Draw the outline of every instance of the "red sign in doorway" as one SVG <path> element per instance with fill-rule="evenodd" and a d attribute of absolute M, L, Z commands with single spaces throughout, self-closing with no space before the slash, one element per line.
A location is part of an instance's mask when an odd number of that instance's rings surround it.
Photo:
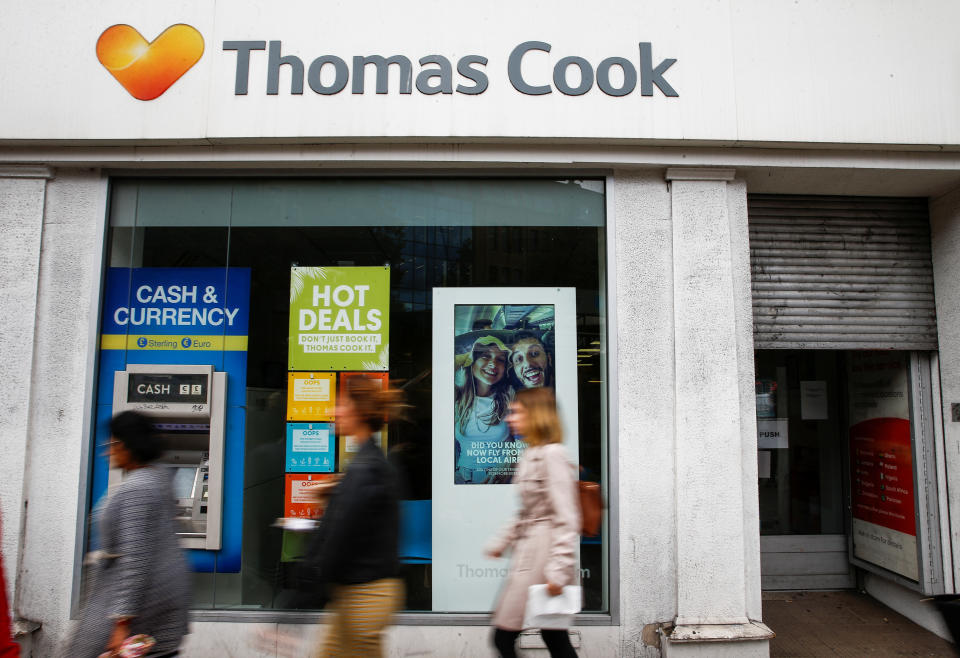
<path fill-rule="evenodd" d="M 914 475 L 909 398 L 908 354 L 893 352 L 856 352 L 850 355 L 848 363 L 848 381 L 850 424 L 850 453 L 853 556 L 914 580 L 918 578 Z"/>

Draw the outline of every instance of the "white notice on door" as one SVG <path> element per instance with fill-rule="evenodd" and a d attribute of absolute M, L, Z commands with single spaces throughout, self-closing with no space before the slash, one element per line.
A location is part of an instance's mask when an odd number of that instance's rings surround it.
<path fill-rule="evenodd" d="M 801 418 L 804 420 L 826 420 L 828 416 L 827 391 L 827 385 L 826 381 L 800 381 L 801 405 Z"/>
<path fill-rule="evenodd" d="M 757 419 L 758 441 L 758 449 L 784 449 L 788 448 L 788 419 L 784 418 L 779 418 L 775 419 Z"/>

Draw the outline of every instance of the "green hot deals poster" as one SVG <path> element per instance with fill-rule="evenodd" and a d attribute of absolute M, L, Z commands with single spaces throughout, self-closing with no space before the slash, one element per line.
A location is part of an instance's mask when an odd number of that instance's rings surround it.
<path fill-rule="evenodd" d="M 389 367 L 389 329 L 390 267 L 292 267 L 291 272 L 289 337 L 289 371 L 387 371 Z"/>

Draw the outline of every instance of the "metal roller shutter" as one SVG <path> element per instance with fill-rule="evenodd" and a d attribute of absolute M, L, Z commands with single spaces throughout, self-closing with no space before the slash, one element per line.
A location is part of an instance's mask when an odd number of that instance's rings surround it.
<path fill-rule="evenodd" d="M 755 348 L 761 349 L 778 348 L 936 350 L 937 336 L 928 214 L 926 199 L 750 195 L 748 201 Z"/>

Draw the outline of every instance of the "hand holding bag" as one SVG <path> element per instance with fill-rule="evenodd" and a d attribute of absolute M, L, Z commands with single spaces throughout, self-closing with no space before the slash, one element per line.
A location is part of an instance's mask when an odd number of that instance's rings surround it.
<path fill-rule="evenodd" d="M 557 596 L 549 596 L 546 583 L 529 586 L 523 624 L 523 628 L 568 629 L 573 623 L 575 616 L 581 609 L 582 587 L 577 585 L 564 586 L 561 594 Z"/>
<path fill-rule="evenodd" d="M 149 653 L 156 643 L 155 639 L 151 636 L 144 634 L 137 634 L 126 638 L 120 646 L 115 650 L 104 652 L 97 658 L 141 658 Z"/>

